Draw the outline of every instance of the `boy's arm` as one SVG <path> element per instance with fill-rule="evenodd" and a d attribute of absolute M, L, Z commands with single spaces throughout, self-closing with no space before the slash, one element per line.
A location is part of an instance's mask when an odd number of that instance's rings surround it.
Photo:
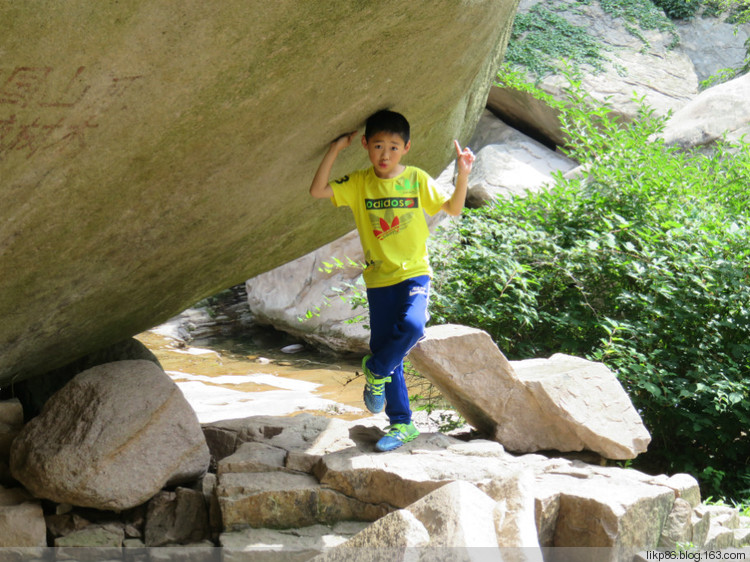
<path fill-rule="evenodd" d="M 457 155 L 458 175 L 455 184 L 455 189 L 450 199 L 443 204 L 442 209 L 448 214 L 452 216 L 457 216 L 461 214 L 464 206 L 467 192 L 468 182 L 468 176 L 471 171 L 475 156 L 467 146 L 462 152 L 458 141 L 454 140 Z"/>
<path fill-rule="evenodd" d="M 315 198 L 329 198 L 334 195 L 333 190 L 329 182 L 332 168 L 335 161 L 340 151 L 349 146 L 353 138 L 357 131 L 344 134 L 332 142 L 328 150 L 320 164 L 311 184 L 309 191 L 311 196 Z"/>

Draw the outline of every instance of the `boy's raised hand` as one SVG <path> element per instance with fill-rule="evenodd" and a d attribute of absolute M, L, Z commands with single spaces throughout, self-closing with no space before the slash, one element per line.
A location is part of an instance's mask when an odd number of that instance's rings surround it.
<path fill-rule="evenodd" d="M 462 150 L 457 140 L 454 140 L 454 143 L 457 155 L 458 170 L 460 174 L 468 175 L 471 171 L 475 157 L 472 151 L 467 146 Z"/>
<path fill-rule="evenodd" d="M 344 149 L 350 145 L 357 132 L 356 130 L 341 135 L 331 142 L 329 148 L 320 164 L 311 184 L 309 191 L 310 195 L 316 198 L 328 198 L 333 197 L 334 193 L 329 181 L 330 176 L 333 165 L 340 151 Z"/>
<path fill-rule="evenodd" d="M 351 132 L 342 134 L 334 140 L 331 144 L 331 148 L 338 151 L 342 150 L 350 145 L 354 137 L 357 133 L 357 130 Z"/>

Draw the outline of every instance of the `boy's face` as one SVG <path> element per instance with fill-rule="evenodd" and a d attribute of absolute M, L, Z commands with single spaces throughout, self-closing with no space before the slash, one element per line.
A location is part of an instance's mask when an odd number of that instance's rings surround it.
<path fill-rule="evenodd" d="M 395 177 L 403 171 L 404 167 L 400 165 L 400 159 L 410 150 L 410 142 L 405 143 L 402 137 L 398 134 L 385 132 L 378 132 L 371 136 L 369 140 L 362 136 L 362 145 L 368 152 L 369 158 L 374 168 L 375 173 L 379 178 L 386 179 Z"/>

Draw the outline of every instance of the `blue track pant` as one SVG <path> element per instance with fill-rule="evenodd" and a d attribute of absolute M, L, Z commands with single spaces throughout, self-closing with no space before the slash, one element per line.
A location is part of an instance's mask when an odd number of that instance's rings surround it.
<path fill-rule="evenodd" d="M 411 411 L 403 371 L 403 359 L 417 342 L 423 337 L 428 315 L 427 309 L 430 278 L 425 274 L 394 285 L 380 288 L 367 289 L 371 330 L 370 345 L 372 356 L 367 363 L 367 368 L 374 374 L 380 376 L 391 376 L 391 382 L 385 384 L 386 412 L 391 424 L 411 422 Z"/>

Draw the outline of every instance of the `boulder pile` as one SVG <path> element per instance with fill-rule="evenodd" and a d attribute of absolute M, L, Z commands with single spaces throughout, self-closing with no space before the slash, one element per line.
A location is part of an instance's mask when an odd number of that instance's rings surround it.
<path fill-rule="evenodd" d="M 353 548 L 401 549 L 409 547 L 458 550 L 479 547 L 505 553 L 510 549 L 535 550 L 546 555 L 572 547 L 584 549 L 598 560 L 631 560 L 637 551 L 690 544 L 703 549 L 750 545 L 750 520 L 731 507 L 702 505 L 697 481 L 687 474 L 653 476 L 612 465 L 604 466 L 547 454 L 510 455 L 499 443 L 485 439 L 427 434 L 389 454 L 373 453 L 373 445 L 382 433 L 383 419 L 349 422 L 303 414 L 291 418 L 255 417 L 209 424 L 203 427 L 216 469 L 188 485 L 168 488 L 139 506 L 121 511 L 94 510 L 63 503 L 42 503 L 17 486 L 0 489 L 0 547 L 43 547 L 48 533 L 57 548 L 100 548 L 110 559 L 144 547 L 181 546 L 196 554 L 220 546 L 225 560 L 282 554 L 302 560 L 321 554 L 325 560 L 343 558 Z"/>
<path fill-rule="evenodd" d="M 255 416 L 200 425 L 167 376 L 153 361 L 120 361 L 96 366 L 76 376 L 50 399 L 40 415 L 25 424 L 18 400 L 0 402 L 0 466 L 11 466 L 0 482 L 0 546 L 41 556 L 45 547 L 56 547 L 60 555 L 76 558 L 79 549 L 105 559 L 129 558 L 147 548 L 152 558 L 166 546 L 165 556 L 220 556 L 225 560 L 280 556 L 296 560 L 342 560 L 375 552 L 394 556 L 411 547 L 426 555 L 468 557 L 478 547 L 496 557 L 514 554 L 556 560 L 559 553 L 581 548 L 591 560 L 631 560 L 639 551 L 690 544 L 703 549 L 750 545 L 750 521 L 733 508 L 702 504 L 697 481 L 691 475 L 651 475 L 618 466 L 608 458 L 631 458 L 648 441 L 634 423 L 623 418 L 619 433 L 613 430 L 606 405 L 621 415 L 626 409 L 608 377 L 586 362 L 563 357 L 557 370 L 549 369 L 558 361 L 509 362 L 481 347 L 482 333 L 453 325 L 430 331 L 415 353 L 435 352 L 435 366 L 423 365 L 430 378 L 443 386 L 476 429 L 456 436 L 425 432 L 418 439 L 388 454 L 373 451 L 387 423 L 382 415 L 354 422 L 303 413 L 292 417 Z M 559 435 L 577 435 L 583 452 L 540 451 L 531 446 L 554 448 L 550 441 L 542 441 L 531 423 L 526 441 L 515 439 L 524 431 L 521 424 L 506 432 L 484 422 L 526 409 L 529 416 L 549 416 L 541 426 L 560 425 Z M 482 392 L 473 402 L 459 383 L 452 391 L 443 370 L 468 369 L 466 349 L 497 364 L 465 372 L 465 382 L 485 387 L 505 385 L 507 413 L 488 410 Z M 592 407 L 588 420 L 581 420 L 577 400 Z M 586 392 L 558 393 L 567 384 L 572 388 L 597 387 Z M 591 432 L 601 414 L 599 433 Z M 636 448 L 623 454 L 625 442 Z M 508 438 L 509 448 L 496 441 Z"/>

